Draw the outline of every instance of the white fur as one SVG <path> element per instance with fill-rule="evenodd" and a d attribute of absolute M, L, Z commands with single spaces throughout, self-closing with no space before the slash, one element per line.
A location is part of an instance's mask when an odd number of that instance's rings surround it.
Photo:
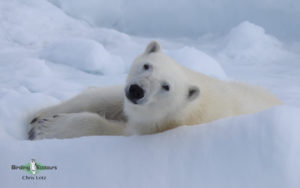
<path fill-rule="evenodd" d="M 59 105 L 42 110 L 37 116 L 37 120 L 33 122 L 29 136 L 32 139 L 51 138 L 66 138 L 93 135 L 118 135 L 141 134 L 149 134 L 158 132 L 173 128 L 182 125 L 191 125 L 203 123 L 226 117 L 234 116 L 242 114 L 253 113 L 281 103 L 277 98 L 262 88 L 250 86 L 240 83 L 221 81 L 193 71 L 181 66 L 162 52 L 159 44 L 154 41 L 149 44 L 144 53 L 136 58 L 131 67 L 125 86 L 118 86 L 106 88 L 98 88 L 90 89 L 75 97 Z M 145 91 L 144 97 L 139 100 L 137 104 L 133 104 L 124 94 L 132 84 L 137 84 Z M 162 85 L 168 85 L 169 91 L 163 90 Z M 148 65 L 148 69 L 143 68 L 146 63 Z"/>

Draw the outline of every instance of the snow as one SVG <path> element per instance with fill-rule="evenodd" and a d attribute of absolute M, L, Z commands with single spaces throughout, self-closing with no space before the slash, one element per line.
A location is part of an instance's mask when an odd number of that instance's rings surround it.
<path fill-rule="evenodd" d="M 299 170 L 300 164 L 298 159 L 299 153 L 299 139 L 297 134 L 299 130 L 299 108 L 287 107 L 277 107 L 261 113 L 220 120 L 203 126 L 182 127 L 164 133 L 148 136 L 116 137 L 103 136 L 99 137 L 86 137 L 78 139 L 32 141 L 6 142 L 1 142 L 0 148 L 3 152 L 0 165 L 4 172 L 8 164 L 17 164 L 24 163 L 33 157 L 50 165 L 58 165 L 58 171 L 45 171 L 41 172 L 48 178 L 45 182 L 34 181 L 37 186 L 60 187 L 82 187 L 86 186 L 99 187 L 234 187 L 296 187 L 299 183 Z M 7 187 L 20 186 L 32 186 L 33 183 L 19 179 L 25 172 L 2 173 Z M 12 155 L 18 152 L 22 155 Z"/>
<path fill-rule="evenodd" d="M 204 187 L 210 188 L 219 187 L 278 187 L 295 188 L 300 186 L 300 141 L 299 137 L 300 107 L 300 46 L 294 30 L 298 25 L 290 26 L 297 21 L 294 16 L 285 26 L 293 42 L 288 42 L 286 37 L 276 29 L 278 23 L 282 23 L 288 16 L 297 14 L 298 7 L 296 2 L 278 0 L 274 4 L 267 1 L 246 1 L 246 5 L 232 0 L 228 5 L 217 1 L 213 3 L 203 1 L 188 3 L 176 0 L 171 10 L 159 20 L 161 13 L 170 2 L 165 0 L 159 5 L 158 1 L 142 2 L 133 1 L 127 4 L 120 1 L 81 1 L 39 0 L 11 0 L 0 2 L 0 148 L 1 154 L 0 171 L 3 187 L 31 186 L 62 187 Z M 145 49 L 146 44 L 153 39 L 159 40 L 165 52 L 184 66 L 214 77 L 224 80 L 242 81 L 250 84 L 263 86 L 278 96 L 285 104 L 258 113 L 223 119 L 202 125 L 185 126 L 155 135 L 123 137 L 119 136 L 99 136 L 60 140 L 55 139 L 38 141 L 26 141 L 27 123 L 31 115 L 41 108 L 58 103 L 75 95 L 89 87 L 123 84 L 132 60 Z M 19 165 L 28 163 L 33 158 L 44 165 L 58 165 L 58 171 L 42 171 L 41 175 L 48 176 L 45 181 L 22 180 L 22 176 L 29 175 L 22 171 L 10 171 L 10 165 L 14 164 Z M 282 18 L 276 23 L 266 24 L 265 19 L 258 25 L 258 19 L 247 21 L 249 11 L 242 12 L 250 3 L 252 8 L 261 8 L 253 13 L 267 10 L 266 20 L 270 20 L 274 10 L 282 11 Z M 223 17 L 221 11 L 214 17 L 207 17 L 223 7 L 227 10 L 235 2 L 239 12 L 236 19 Z M 187 13 L 177 22 L 185 27 L 177 27 L 170 17 L 178 18 L 183 12 Z M 152 20 L 150 26 L 145 26 L 142 20 Z M 196 15 L 191 11 L 202 5 Z M 155 36 L 160 33 L 160 38 L 148 38 L 145 36 Z M 164 36 L 187 36 L 178 38 Z M 132 32 L 143 36 L 132 36 Z M 224 31 L 218 34 L 220 27 Z M 292 3 L 294 8 L 288 9 Z"/>
<path fill-rule="evenodd" d="M 300 1 L 294 0 L 249 0 L 245 1 L 233 0 L 213 0 L 176 0 L 172 1 L 168 0 L 155 0 L 147 1 L 133 0 L 129 1 L 115 0 L 106 1 L 104 0 L 49 0 L 72 16 L 88 22 L 93 25 L 115 28 L 126 33 L 151 36 L 178 37 L 187 36 L 195 38 L 205 34 L 212 33 L 225 34 L 233 27 L 246 20 L 248 20 L 257 25 L 260 25 L 273 35 L 291 41 L 300 39 L 299 33 L 300 25 Z"/>
<path fill-rule="evenodd" d="M 246 21 L 231 30 L 228 35 L 225 39 L 225 44 L 223 52 L 225 56 L 231 57 L 237 62 L 244 63 L 248 63 L 246 62 L 240 61 L 244 59 L 249 59 L 253 61 L 252 63 L 260 64 L 267 63 L 271 63 L 279 59 L 287 53 L 282 47 L 280 41 L 274 37 L 266 34 L 263 28 L 257 26 L 252 23 Z M 238 54 L 236 53 L 238 50 Z"/>
<path fill-rule="evenodd" d="M 187 46 L 174 50 L 169 51 L 171 52 L 165 52 L 169 55 L 175 59 L 176 61 L 185 66 L 196 71 L 202 72 L 210 76 L 218 78 L 223 80 L 227 80 L 227 76 L 226 74 L 220 65 L 214 58 L 203 52 L 193 47 L 190 47 Z"/>
<path fill-rule="evenodd" d="M 65 40 L 60 40 L 51 44 L 50 44 L 43 49 L 40 55 L 40 57 L 49 61 L 55 62 L 60 64 L 64 64 L 69 66 L 77 68 L 81 70 L 93 73 L 104 74 L 120 74 L 124 73 L 126 69 L 125 64 L 122 59 L 111 54 L 103 47 L 103 45 L 92 40 L 84 39 L 69 39 Z"/>

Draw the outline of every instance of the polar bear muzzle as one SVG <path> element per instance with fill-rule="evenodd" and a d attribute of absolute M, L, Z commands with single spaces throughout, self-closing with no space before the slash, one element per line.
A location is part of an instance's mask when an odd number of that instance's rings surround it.
<path fill-rule="evenodd" d="M 125 89 L 126 97 L 134 104 L 138 104 L 139 100 L 143 98 L 145 94 L 145 93 L 144 89 L 140 87 L 140 86 L 136 84 L 133 84 L 131 85 L 127 88 Z"/>

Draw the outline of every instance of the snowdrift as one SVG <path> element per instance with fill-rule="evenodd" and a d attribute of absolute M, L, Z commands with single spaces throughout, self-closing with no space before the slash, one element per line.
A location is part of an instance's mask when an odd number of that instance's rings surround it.
<path fill-rule="evenodd" d="M 0 150 L 5 152 L 1 153 L 2 159 L 0 165 L 5 187 L 27 186 L 66 187 L 82 187 L 86 186 L 93 187 L 179 187 L 207 187 L 211 188 L 224 187 L 238 188 L 242 187 L 249 188 L 256 187 L 260 188 L 269 187 L 297 187 L 299 183 L 300 163 L 298 159 L 300 152 L 298 134 L 300 130 L 299 123 L 299 109 L 285 106 L 274 108 L 261 113 L 221 120 L 208 124 L 189 127 L 182 127 L 163 133 L 149 136 L 115 137 L 107 136 L 60 140 L 26 141 L 1 140 Z M 56 171 L 44 171 L 40 173 L 47 176 L 47 180 L 30 182 L 20 179 L 24 172 L 6 172 L 9 164 L 24 164 L 33 157 L 41 162 L 59 167 Z"/>

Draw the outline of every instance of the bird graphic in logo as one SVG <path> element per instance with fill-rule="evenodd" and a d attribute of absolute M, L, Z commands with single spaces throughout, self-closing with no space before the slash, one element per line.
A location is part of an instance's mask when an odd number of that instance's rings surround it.
<path fill-rule="evenodd" d="M 37 169 L 36 164 L 36 163 L 35 159 L 31 159 L 30 164 L 30 172 L 31 170 L 32 174 L 36 174 Z"/>

